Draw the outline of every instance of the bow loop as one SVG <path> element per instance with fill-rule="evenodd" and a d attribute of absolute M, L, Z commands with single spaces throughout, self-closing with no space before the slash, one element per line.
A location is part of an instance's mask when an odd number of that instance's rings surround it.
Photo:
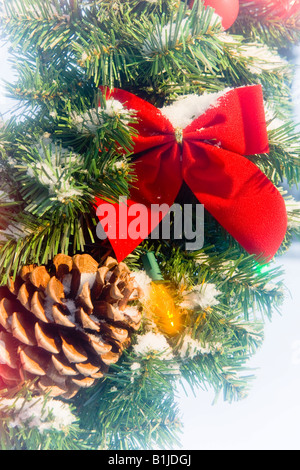
<path fill-rule="evenodd" d="M 263 100 L 262 87 L 257 85 L 230 90 L 224 94 L 211 106 L 201 115 L 194 120 L 184 131 L 184 138 L 190 140 L 202 140 L 211 141 L 213 145 L 216 144 L 224 149 L 243 155 L 250 155 L 254 154 L 267 153 L 269 150 L 264 107 L 262 106 Z"/>

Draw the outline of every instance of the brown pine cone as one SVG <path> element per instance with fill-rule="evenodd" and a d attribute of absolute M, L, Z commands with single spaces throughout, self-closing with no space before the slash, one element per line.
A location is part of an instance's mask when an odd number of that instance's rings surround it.
<path fill-rule="evenodd" d="M 71 257 L 60 254 L 53 259 L 53 272 L 44 266 L 24 266 L 17 278 L 9 287 L 0 287 L 0 388 L 10 389 L 21 385 L 26 381 L 30 381 L 32 390 L 38 394 L 48 393 L 52 396 L 72 397 L 83 387 L 91 387 L 108 369 L 109 365 L 116 363 L 119 359 L 123 350 L 129 346 L 131 333 L 139 328 L 141 321 L 141 314 L 137 308 L 128 303 L 135 291 L 128 267 L 109 257 L 101 267 L 96 260 L 87 254 Z"/>

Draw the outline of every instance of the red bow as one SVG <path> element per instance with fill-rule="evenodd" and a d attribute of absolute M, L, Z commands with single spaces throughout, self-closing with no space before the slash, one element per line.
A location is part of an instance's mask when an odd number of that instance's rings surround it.
<path fill-rule="evenodd" d="M 165 204 L 172 206 L 184 180 L 207 211 L 250 253 L 269 261 L 278 250 L 286 234 L 287 218 L 285 203 L 279 192 L 268 178 L 249 160 L 243 156 L 269 152 L 261 85 L 255 85 L 231 90 L 221 95 L 214 104 L 182 130 L 174 128 L 169 119 L 151 104 L 128 92 L 118 89 L 106 92 L 106 99 L 112 98 L 122 103 L 126 109 L 136 111 L 138 123 L 134 125 L 139 134 L 134 139 L 134 166 L 137 182 L 131 192 L 131 199 L 128 204 L 138 203 L 147 205 L 149 218 L 151 218 L 151 204 Z M 110 240 L 119 262 L 133 251 L 150 232 L 137 240 L 123 235 Z M 101 199 L 96 199 L 97 205 L 104 203 Z M 120 209 L 119 204 L 114 204 L 116 211 Z"/>

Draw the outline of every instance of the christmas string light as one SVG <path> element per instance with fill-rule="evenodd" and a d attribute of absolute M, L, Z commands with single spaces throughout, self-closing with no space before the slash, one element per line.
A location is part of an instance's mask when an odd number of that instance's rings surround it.
<path fill-rule="evenodd" d="M 173 335 L 179 332 L 181 325 L 181 321 L 180 319 L 181 315 L 179 310 L 175 304 L 173 298 L 166 285 L 153 252 L 147 252 L 142 257 L 142 261 L 146 272 L 152 280 L 147 306 L 150 316 L 152 316 L 159 329 L 166 334 Z"/>

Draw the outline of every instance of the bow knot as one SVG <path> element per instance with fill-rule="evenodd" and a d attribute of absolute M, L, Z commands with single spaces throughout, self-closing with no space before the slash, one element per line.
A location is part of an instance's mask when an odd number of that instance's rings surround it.
<path fill-rule="evenodd" d="M 176 141 L 178 144 L 182 144 L 183 140 L 183 129 L 178 127 L 175 130 L 175 135 Z"/>
<path fill-rule="evenodd" d="M 137 96 L 120 89 L 108 90 L 102 89 L 107 98 L 112 97 L 121 102 L 127 109 L 136 111 L 137 121 L 133 126 L 138 130 L 135 138 L 133 155 L 139 157 L 134 160 L 134 168 L 137 179 L 135 186 L 131 191 L 131 203 L 135 202 L 147 205 L 150 218 L 152 204 L 162 203 L 172 206 L 183 182 L 187 184 L 199 201 L 205 208 L 240 244 L 245 250 L 265 261 L 273 257 L 279 248 L 286 234 L 287 218 L 285 203 L 281 195 L 270 180 L 245 156 L 269 152 L 262 88 L 259 84 L 230 90 L 218 95 L 214 102 L 207 103 L 197 114 L 194 109 L 200 98 L 193 95 L 189 101 L 193 118 L 185 121 L 185 125 L 178 124 L 178 112 L 173 126 L 168 113 L 162 111 Z M 121 261 L 139 245 L 143 238 L 133 240 L 115 237 L 111 242 L 117 258 Z M 101 204 L 102 200 L 97 198 L 96 203 Z M 117 212 L 119 204 L 114 204 Z"/>

